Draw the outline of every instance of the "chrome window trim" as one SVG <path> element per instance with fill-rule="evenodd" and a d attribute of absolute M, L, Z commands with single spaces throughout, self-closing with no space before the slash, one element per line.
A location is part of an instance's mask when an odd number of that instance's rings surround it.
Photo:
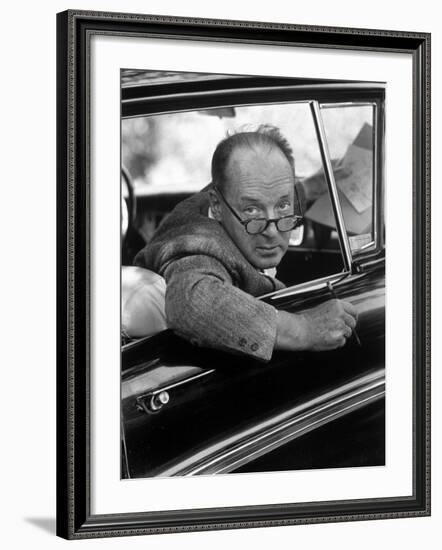
<path fill-rule="evenodd" d="M 352 250 L 353 258 L 368 249 L 374 247 L 372 246 L 376 245 L 376 241 L 374 240 L 360 247 L 360 248 L 356 251 L 353 252 Z"/>
<path fill-rule="evenodd" d="M 170 383 L 166 382 L 161 385 L 161 384 L 154 388 L 146 388 L 144 392 L 137 395 L 135 400 L 141 400 L 146 399 L 153 396 L 159 395 L 161 392 L 174 390 L 192 382 L 194 382 L 215 372 L 216 369 L 212 369 L 214 368 L 195 374 L 191 375 L 178 381 Z M 131 397 L 131 394 L 121 396 L 124 398 L 127 397 Z M 147 378 L 150 373 L 146 373 L 146 378 Z"/>
<path fill-rule="evenodd" d="M 260 296 L 259 299 L 269 298 L 272 300 L 277 300 L 281 298 L 285 298 L 303 294 L 309 292 L 323 288 L 327 288 L 327 283 L 332 283 L 334 284 L 351 275 L 350 271 L 344 271 L 336 274 L 328 275 L 321 278 L 303 282 L 288 288 Z"/>
<path fill-rule="evenodd" d="M 183 97 L 190 97 L 194 98 L 205 97 L 230 95 L 234 92 L 240 92 L 241 94 L 249 92 L 257 93 L 270 91 L 275 92 L 282 91 L 286 92 L 292 90 L 298 90 L 303 88 L 299 86 L 286 86 L 288 87 L 279 86 L 277 87 L 242 88 L 237 90 L 231 88 L 223 90 L 209 90 L 186 92 L 175 92 L 168 94 L 164 94 L 157 96 L 151 96 L 126 99 L 122 99 L 121 104 L 133 104 L 143 102 L 152 102 L 160 97 L 162 100 L 169 99 L 175 99 Z M 302 100 L 294 100 L 297 101 L 308 102 L 309 100 L 304 99 Z M 229 104 L 228 106 L 233 107 L 238 105 Z M 180 111 L 168 111 L 171 113 Z M 220 108 L 220 106 L 210 108 Z M 193 108 L 196 112 L 198 109 Z"/>
<path fill-rule="evenodd" d="M 320 105 L 321 109 L 336 108 L 336 107 L 343 108 L 347 107 L 366 106 L 373 106 L 377 104 L 373 101 L 351 101 L 347 102 L 320 102 Z"/>
<path fill-rule="evenodd" d="M 216 106 L 196 108 L 195 107 L 172 110 L 168 110 L 158 111 L 154 113 L 150 113 L 143 115 L 134 115 L 121 117 L 122 121 L 134 118 L 154 117 L 158 116 L 192 112 L 198 113 L 199 111 L 216 110 L 226 108 L 234 108 L 253 107 L 277 105 L 285 105 L 304 104 L 308 105 L 312 101 L 309 99 L 295 99 L 291 100 L 282 100 L 264 101 L 245 103 L 227 103 L 217 104 Z M 172 99 L 177 95 L 175 94 L 169 96 Z M 202 94 L 206 92 L 198 92 Z"/>
<path fill-rule="evenodd" d="M 316 131 L 321 155 L 324 168 L 324 173 L 329 190 L 330 195 L 335 218 L 337 225 L 337 230 L 344 263 L 344 270 L 351 273 L 352 267 L 352 257 L 351 250 L 343 216 L 339 199 L 328 147 L 327 139 L 321 114 L 320 107 L 318 101 L 311 101 L 310 106 Z"/>

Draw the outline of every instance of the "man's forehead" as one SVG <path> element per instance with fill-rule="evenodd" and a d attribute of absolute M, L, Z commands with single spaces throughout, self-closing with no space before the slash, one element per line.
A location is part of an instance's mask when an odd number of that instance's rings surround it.
<path fill-rule="evenodd" d="M 232 152 L 227 162 L 225 173 L 228 178 L 232 177 L 235 178 L 238 174 L 253 173 L 267 173 L 270 175 L 276 170 L 291 173 L 292 169 L 288 160 L 278 146 L 274 145 L 269 146 L 261 144 L 255 147 L 239 147 Z"/>
<path fill-rule="evenodd" d="M 240 147 L 234 150 L 231 155 L 227 164 L 225 172 L 227 187 L 234 186 L 236 192 L 241 194 L 252 186 L 269 188 L 278 187 L 281 189 L 288 189 L 294 182 L 294 176 L 291 165 L 288 160 L 278 146 L 274 145 L 267 146 L 261 144 L 255 148 L 245 147 Z"/>
<path fill-rule="evenodd" d="M 283 152 L 278 145 L 270 143 L 257 143 L 252 146 L 246 145 L 239 145 L 232 150 L 228 159 L 227 166 L 233 167 L 240 167 L 243 165 L 247 165 L 251 162 L 253 163 L 260 159 L 267 159 L 269 158 L 285 160 L 289 165 L 289 163 Z"/>

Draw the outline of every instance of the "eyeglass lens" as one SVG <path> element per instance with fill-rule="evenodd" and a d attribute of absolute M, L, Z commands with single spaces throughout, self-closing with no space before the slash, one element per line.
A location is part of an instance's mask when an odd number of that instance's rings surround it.
<path fill-rule="evenodd" d="M 284 232 L 292 230 L 298 225 L 301 221 L 299 217 L 293 217 L 289 216 L 277 220 L 273 220 L 277 227 L 278 231 Z M 246 230 L 251 234 L 255 234 L 263 232 L 271 221 L 266 219 L 254 219 L 248 221 L 246 225 Z"/>

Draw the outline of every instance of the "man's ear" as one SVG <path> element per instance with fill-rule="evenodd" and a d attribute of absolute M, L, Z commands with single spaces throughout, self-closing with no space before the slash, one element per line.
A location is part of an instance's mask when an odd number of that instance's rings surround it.
<path fill-rule="evenodd" d="M 221 205 L 220 200 L 215 190 L 210 188 L 209 193 L 210 207 L 213 215 L 214 217 L 217 221 L 221 221 Z"/>

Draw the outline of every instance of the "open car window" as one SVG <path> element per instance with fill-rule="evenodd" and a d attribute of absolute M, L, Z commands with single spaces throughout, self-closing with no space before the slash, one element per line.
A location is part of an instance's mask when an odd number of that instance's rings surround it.
<path fill-rule="evenodd" d="M 241 105 L 131 118 L 122 121 L 123 162 L 133 177 L 137 205 L 136 226 L 144 241 L 148 243 L 162 219 L 182 200 L 205 187 L 211 180 L 211 159 L 216 146 L 227 134 L 236 130 L 254 128 L 261 124 L 277 125 L 290 144 L 295 161 L 296 187 L 301 199 L 305 224 L 292 232 L 289 249 L 277 270 L 277 277 L 289 287 L 343 272 L 344 266 L 329 189 L 327 184 L 310 102 L 301 101 L 296 102 L 253 105 Z M 338 136 L 342 150 L 346 145 L 346 136 Z M 315 216 L 318 200 L 321 204 L 321 217 Z"/>

